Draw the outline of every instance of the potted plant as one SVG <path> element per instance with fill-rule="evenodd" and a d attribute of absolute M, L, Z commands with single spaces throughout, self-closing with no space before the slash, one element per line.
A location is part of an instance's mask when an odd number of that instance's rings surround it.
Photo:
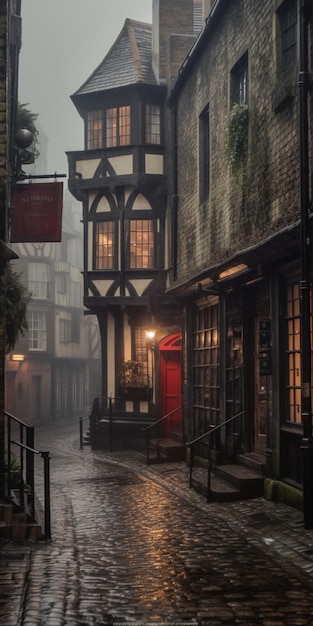
<path fill-rule="evenodd" d="M 132 360 L 129 360 L 123 363 L 121 370 L 118 376 L 118 388 L 120 397 L 130 400 L 148 400 L 150 396 L 151 390 L 149 383 L 149 377 L 143 370 L 143 363 Z"/>

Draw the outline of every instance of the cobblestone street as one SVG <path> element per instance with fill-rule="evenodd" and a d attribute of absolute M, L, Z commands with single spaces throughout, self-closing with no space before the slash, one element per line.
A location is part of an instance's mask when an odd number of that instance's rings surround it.
<path fill-rule="evenodd" d="M 16 584 L 10 602 L 5 602 L 2 594 L 0 623 L 4 626 L 77 626 L 164 623 L 168 624 L 272 626 L 301 626 L 313 624 L 313 531 L 304 531 L 302 514 L 294 509 L 261 499 L 225 504 L 209 504 L 200 496 L 188 488 L 187 469 L 183 463 L 148 467 L 139 463 L 128 453 L 92 452 L 89 447 L 79 451 L 78 424 L 59 428 L 38 429 L 36 447 L 51 451 L 52 519 L 52 540 L 50 544 L 2 546 L 2 550 L 13 550 L 26 555 L 22 561 L 12 560 L 9 567 L 14 568 Z M 9 595 L 10 587 L 8 577 L 6 587 Z"/>

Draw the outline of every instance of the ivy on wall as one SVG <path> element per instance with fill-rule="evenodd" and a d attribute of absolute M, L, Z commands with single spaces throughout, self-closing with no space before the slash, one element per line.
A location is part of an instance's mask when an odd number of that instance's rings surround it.
<path fill-rule="evenodd" d="M 31 298 L 31 295 L 21 281 L 20 275 L 13 271 L 10 262 L 1 273 L 0 278 L 0 300 L 5 303 L 6 343 L 6 352 L 12 351 L 19 337 L 24 335 L 28 331 L 27 316 L 27 306 Z"/>
<path fill-rule="evenodd" d="M 231 169 L 235 173 L 242 170 L 246 163 L 248 151 L 248 106 L 245 104 L 235 104 L 232 108 L 226 118 L 226 128 L 224 148 L 225 148 L 225 158 Z"/>

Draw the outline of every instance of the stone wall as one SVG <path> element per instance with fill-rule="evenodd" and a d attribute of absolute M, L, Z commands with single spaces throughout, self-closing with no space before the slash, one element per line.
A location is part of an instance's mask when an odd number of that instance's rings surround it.
<path fill-rule="evenodd" d="M 178 281 L 184 281 L 205 268 L 222 261 L 237 251 L 257 243 L 282 228 L 294 222 L 299 216 L 298 85 L 297 66 L 280 77 L 276 63 L 275 17 L 272 0 L 234 0 L 224 3 L 224 11 L 211 21 L 206 37 L 206 46 L 200 57 L 194 62 L 178 98 L 178 195 L 179 199 L 178 220 Z M 248 52 L 248 84 L 249 154 L 246 169 L 234 175 L 225 158 L 225 143 L 226 121 L 230 108 L 230 72 L 245 52 Z M 208 105 L 210 109 L 210 192 L 207 202 L 199 204 L 199 116 Z"/>

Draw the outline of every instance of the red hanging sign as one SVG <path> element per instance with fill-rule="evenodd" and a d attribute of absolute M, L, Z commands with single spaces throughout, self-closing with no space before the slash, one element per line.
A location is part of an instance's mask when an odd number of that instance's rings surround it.
<path fill-rule="evenodd" d="M 50 182 L 44 183 L 18 184 L 13 193 L 13 206 L 11 232 L 11 243 L 34 242 L 61 242 L 62 218 L 63 192 L 63 182 Z"/>

